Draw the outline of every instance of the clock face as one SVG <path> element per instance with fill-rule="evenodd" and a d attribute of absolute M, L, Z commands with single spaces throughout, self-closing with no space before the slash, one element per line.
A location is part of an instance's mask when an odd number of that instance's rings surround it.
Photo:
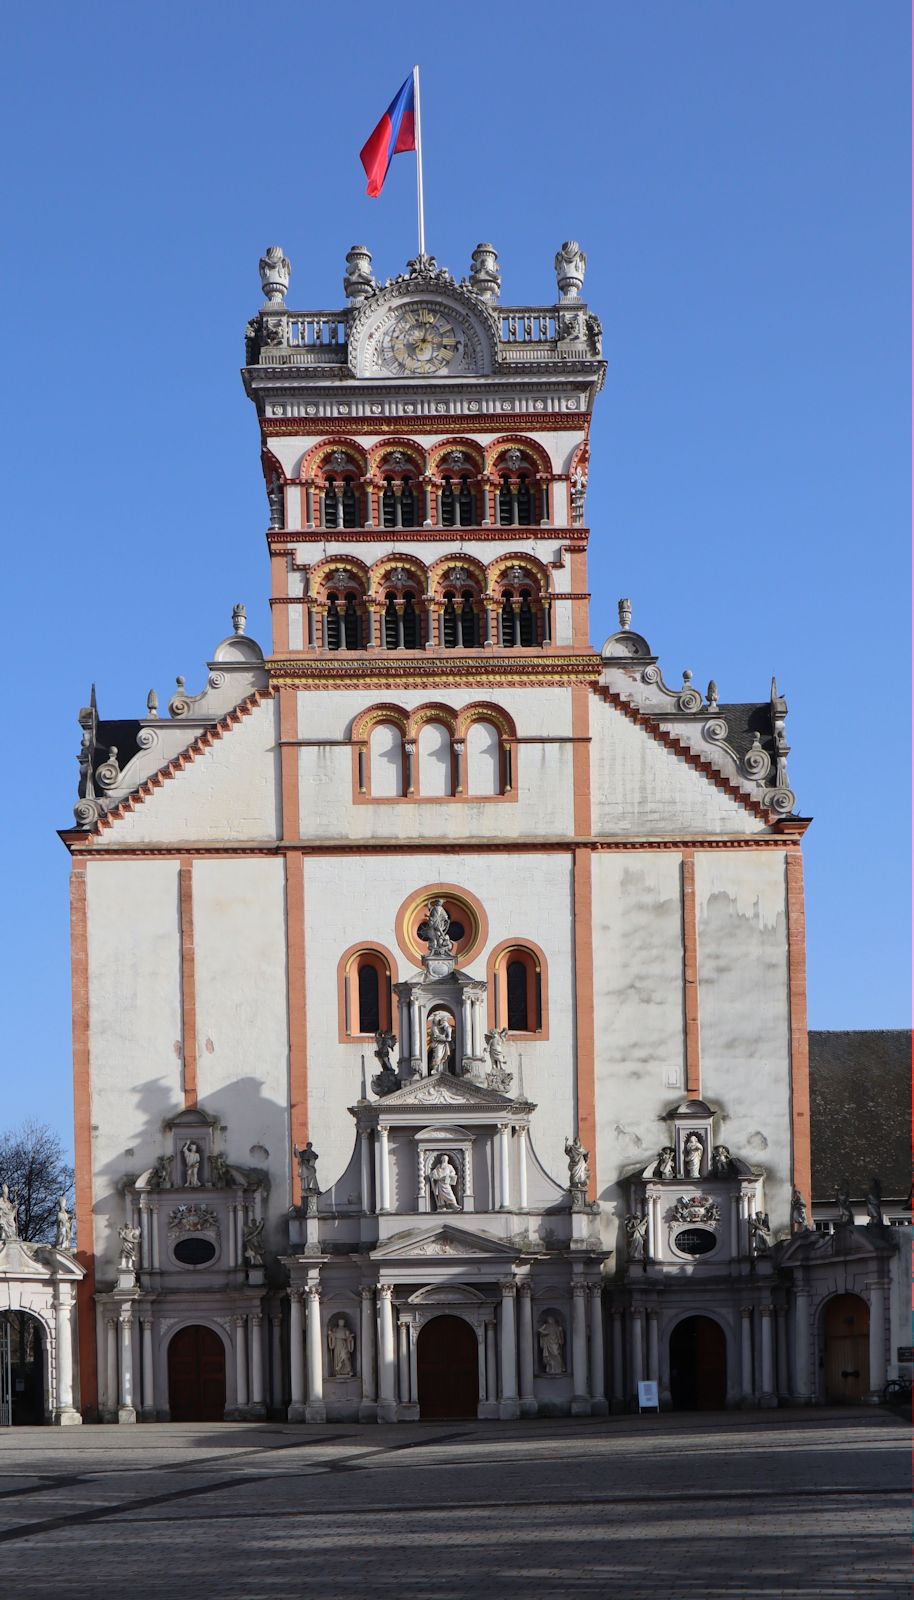
<path fill-rule="evenodd" d="M 413 306 L 399 312 L 386 331 L 381 342 L 381 358 L 385 369 L 398 375 L 434 375 L 449 367 L 457 356 L 462 353 L 463 339 L 454 325 L 440 309 L 426 306 Z"/>

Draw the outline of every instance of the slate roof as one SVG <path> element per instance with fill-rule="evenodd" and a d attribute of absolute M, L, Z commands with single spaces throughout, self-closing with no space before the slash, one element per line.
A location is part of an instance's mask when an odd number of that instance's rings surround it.
<path fill-rule="evenodd" d="M 813 1201 L 832 1202 L 836 1186 L 847 1187 L 853 1200 L 865 1198 L 872 1174 L 880 1175 L 885 1199 L 905 1200 L 911 1185 L 911 1078 L 912 1032 L 897 1030 L 809 1031 L 812 1180 Z"/>
<path fill-rule="evenodd" d="M 775 746 L 770 701 L 761 704 L 743 703 L 720 703 L 717 710 L 727 724 L 726 743 L 732 747 L 741 759 L 752 748 L 754 734 L 758 731 L 762 748 L 772 760 L 772 784 L 775 758 Z"/>
<path fill-rule="evenodd" d="M 117 750 L 117 764 L 122 771 L 138 751 L 137 736 L 142 723 L 137 719 L 98 719 L 93 763 L 93 773 L 107 761 L 109 749 L 114 746 Z"/>

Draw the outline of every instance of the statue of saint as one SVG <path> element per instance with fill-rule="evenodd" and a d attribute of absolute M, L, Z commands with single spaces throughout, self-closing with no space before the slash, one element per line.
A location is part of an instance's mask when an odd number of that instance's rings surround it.
<path fill-rule="evenodd" d="M 641 1217 L 635 1214 L 628 1214 L 625 1218 L 625 1229 L 629 1258 L 633 1260 L 644 1260 L 646 1251 L 648 1224 L 648 1216 Z"/>
<path fill-rule="evenodd" d="M 769 1215 L 757 1210 L 749 1220 L 750 1245 L 755 1254 L 763 1254 L 768 1252 L 771 1245 Z"/>
<path fill-rule="evenodd" d="M 835 1200 L 838 1207 L 838 1226 L 853 1226 L 855 1221 L 853 1209 L 848 1190 L 837 1188 L 835 1192 Z"/>
<path fill-rule="evenodd" d="M 246 1264 L 253 1267 L 263 1265 L 263 1248 L 264 1218 L 254 1218 L 245 1224 L 243 1230 L 243 1253 Z"/>
<path fill-rule="evenodd" d="M 66 1195 L 59 1196 L 55 1222 L 55 1247 L 69 1252 L 71 1240 L 71 1218 L 66 1206 Z"/>
<path fill-rule="evenodd" d="M 185 1187 L 200 1187 L 200 1175 L 201 1153 L 198 1144 L 194 1141 L 187 1141 L 182 1145 L 181 1150 L 185 1171 Z"/>
<path fill-rule="evenodd" d="M 662 1180 L 671 1180 L 675 1178 L 675 1147 L 665 1146 L 659 1152 L 658 1161 L 654 1171 L 654 1176 Z"/>
<path fill-rule="evenodd" d="M 798 1189 L 794 1188 L 792 1192 L 790 1211 L 791 1227 L 794 1233 L 808 1230 L 809 1225 L 806 1205 L 802 1195 Z"/>
<path fill-rule="evenodd" d="M 418 929 L 418 937 L 428 944 L 430 955 L 435 956 L 449 955 L 453 953 L 453 944 L 448 935 L 450 919 L 442 898 L 432 898 L 427 907 L 426 917 Z"/>
<path fill-rule="evenodd" d="M 18 1237 L 18 1219 L 16 1201 L 11 1197 L 8 1183 L 3 1183 L 0 1189 L 0 1242 L 4 1242 L 8 1239 Z"/>
<path fill-rule="evenodd" d="M 537 1331 L 540 1345 L 541 1357 L 544 1372 L 548 1375 L 559 1375 L 565 1372 L 564 1350 L 565 1334 L 561 1322 L 550 1312 L 538 1326 Z"/>
<path fill-rule="evenodd" d="M 688 1135 L 683 1146 L 684 1175 L 692 1180 L 701 1177 L 701 1166 L 704 1154 L 704 1141 L 693 1129 Z"/>
<path fill-rule="evenodd" d="M 453 1026 L 449 1018 L 443 1012 L 435 1012 L 432 1016 L 430 1026 L 430 1045 L 428 1057 L 428 1067 L 429 1075 L 447 1071 L 450 1063 L 453 1037 Z"/>
<path fill-rule="evenodd" d="M 458 1173 L 446 1153 L 441 1152 L 429 1170 L 428 1178 L 436 1210 L 459 1210 L 459 1204 L 455 1190 L 458 1183 Z"/>
<path fill-rule="evenodd" d="M 870 1188 L 866 1198 L 866 1206 L 868 1217 L 868 1226 L 885 1226 L 885 1220 L 882 1208 L 882 1185 L 879 1177 L 875 1174 L 871 1180 Z"/>
<path fill-rule="evenodd" d="M 330 1351 L 332 1374 L 334 1378 L 347 1378 L 353 1375 L 352 1356 L 355 1345 L 355 1338 L 343 1317 L 339 1316 L 328 1326 L 327 1341 Z"/>
<path fill-rule="evenodd" d="M 382 1071 L 386 1073 L 396 1073 L 392 1058 L 392 1052 L 397 1043 L 396 1036 L 391 1032 L 387 1032 L 382 1030 L 375 1033 L 376 1045 L 374 1053 L 380 1064 Z"/>
<path fill-rule="evenodd" d="M 121 1248 L 119 1260 L 119 1268 L 123 1270 L 135 1270 L 138 1263 L 139 1245 L 141 1234 L 140 1228 L 127 1225 L 118 1228 L 118 1235 L 121 1242 Z"/>
<path fill-rule="evenodd" d="M 492 1067 L 498 1071 L 508 1071 L 508 1060 L 505 1047 L 507 1038 L 508 1028 L 494 1028 L 486 1032 L 484 1038 Z"/>
<path fill-rule="evenodd" d="M 586 1189 L 589 1179 L 589 1153 L 585 1150 L 577 1135 L 571 1140 L 566 1139 L 564 1148 L 569 1167 L 569 1186 L 573 1188 Z"/>
<path fill-rule="evenodd" d="M 725 1145 L 719 1145 L 714 1147 L 712 1155 L 712 1172 L 715 1177 L 724 1178 L 732 1175 L 734 1166 L 729 1148 Z"/>
<path fill-rule="evenodd" d="M 303 1197 L 309 1194 L 319 1194 L 319 1187 L 316 1175 L 316 1166 L 319 1158 L 318 1154 L 313 1148 L 312 1142 L 308 1140 L 304 1149 L 299 1149 L 298 1145 L 293 1145 L 293 1153 L 298 1162 L 301 1192 Z"/>

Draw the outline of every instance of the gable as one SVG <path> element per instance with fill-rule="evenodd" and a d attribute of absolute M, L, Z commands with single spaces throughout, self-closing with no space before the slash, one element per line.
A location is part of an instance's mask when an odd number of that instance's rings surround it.
<path fill-rule="evenodd" d="M 229 714 L 112 811 L 98 829 L 106 843 L 126 844 L 277 839 L 280 832 L 279 801 L 281 786 L 279 767 L 278 708 L 274 698 L 256 696 Z"/>
<path fill-rule="evenodd" d="M 614 704 L 601 692 L 591 707 L 592 765 L 592 815 L 595 834 L 669 835 L 764 834 L 770 830 L 766 812 L 748 796 L 743 797 L 709 765 L 706 769 L 694 753 L 677 747 L 675 738 L 642 717 L 634 708 Z"/>

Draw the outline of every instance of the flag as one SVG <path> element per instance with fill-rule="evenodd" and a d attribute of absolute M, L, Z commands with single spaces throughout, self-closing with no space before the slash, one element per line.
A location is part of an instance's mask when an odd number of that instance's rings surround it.
<path fill-rule="evenodd" d="M 416 150 L 415 119 L 415 92 L 414 77 L 412 72 L 402 85 L 360 152 L 360 158 L 368 178 L 367 195 L 374 197 L 380 195 L 393 154 Z"/>

